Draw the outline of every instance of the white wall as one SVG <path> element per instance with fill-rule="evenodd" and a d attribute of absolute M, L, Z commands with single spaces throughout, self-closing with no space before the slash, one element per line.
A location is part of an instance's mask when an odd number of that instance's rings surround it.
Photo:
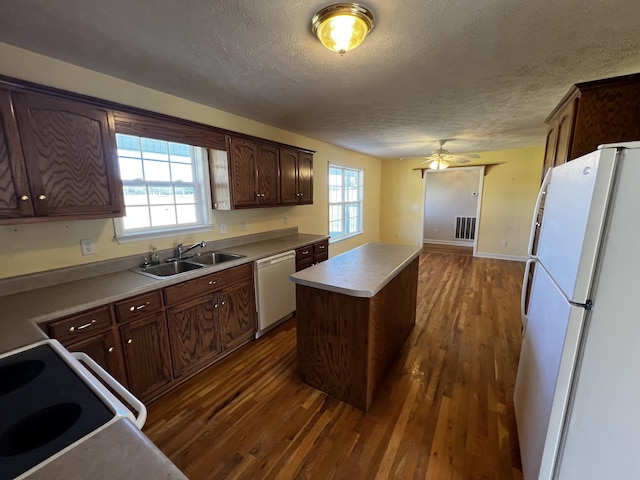
<path fill-rule="evenodd" d="M 425 209 L 423 237 L 425 242 L 465 244 L 473 245 L 473 240 L 455 240 L 455 220 L 457 216 L 475 217 L 477 213 L 479 186 L 481 172 L 480 168 L 461 169 L 457 168 L 438 171 L 426 171 Z"/>

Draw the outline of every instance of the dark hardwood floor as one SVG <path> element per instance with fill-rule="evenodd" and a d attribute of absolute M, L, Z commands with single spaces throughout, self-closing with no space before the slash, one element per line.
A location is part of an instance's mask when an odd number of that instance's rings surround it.
<path fill-rule="evenodd" d="M 519 296 L 524 264 L 455 254 L 423 253 L 420 260 L 417 324 L 377 394 L 369 411 L 364 413 L 302 383 L 296 371 L 295 318 L 259 340 L 249 344 L 150 405 L 145 432 L 190 479 L 350 479 L 506 480 L 522 478 L 512 399 L 520 342 Z"/>

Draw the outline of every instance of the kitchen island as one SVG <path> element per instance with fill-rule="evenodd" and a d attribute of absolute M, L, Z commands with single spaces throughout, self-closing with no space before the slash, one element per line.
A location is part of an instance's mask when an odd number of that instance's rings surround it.
<path fill-rule="evenodd" d="M 306 383 L 365 411 L 370 407 L 376 391 L 415 324 L 419 256 L 422 249 L 413 246 L 369 243 L 332 258 L 325 262 L 291 275 L 291 279 L 296 285 L 297 346 L 300 373 Z"/>

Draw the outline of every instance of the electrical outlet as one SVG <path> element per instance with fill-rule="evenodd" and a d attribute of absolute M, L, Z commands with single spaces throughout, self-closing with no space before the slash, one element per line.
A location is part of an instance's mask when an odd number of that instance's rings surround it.
<path fill-rule="evenodd" d="M 247 224 L 246 220 L 242 220 L 241 223 L 241 227 L 242 231 L 246 231 L 247 229 Z"/>
<path fill-rule="evenodd" d="M 88 255 L 92 255 L 96 253 L 95 247 L 95 243 L 93 239 L 84 239 L 80 241 L 83 256 Z"/>
<path fill-rule="evenodd" d="M 220 225 L 220 233 L 225 234 L 227 232 L 227 228 L 226 224 L 222 223 Z"/>
<path fill-rule="evenodd" d="M 501 245 L 502 247 L 506 247 L 508 245 L 508 241 L 506 240 L 502 240 Z"/>
<path fill-rule="evenodd" d="M 283 218 L 285 226 L 286 225 L 287 225 L 289 220 L 288 216 L 285 215 Z"/>

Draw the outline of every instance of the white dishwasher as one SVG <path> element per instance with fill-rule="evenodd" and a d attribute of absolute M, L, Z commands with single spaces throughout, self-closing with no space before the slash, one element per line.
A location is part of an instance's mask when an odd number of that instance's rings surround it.
<path fill-rule="evenodd" d="M 295 251 L 292 250 L 256 261 L 256 289 L 258 308 L 258 330 L 256 334 L 256 339 L 276 326 L 281 322 L 289 318 L 296 308 L 295 285 L 288 277 L 295 272 Z"/>

